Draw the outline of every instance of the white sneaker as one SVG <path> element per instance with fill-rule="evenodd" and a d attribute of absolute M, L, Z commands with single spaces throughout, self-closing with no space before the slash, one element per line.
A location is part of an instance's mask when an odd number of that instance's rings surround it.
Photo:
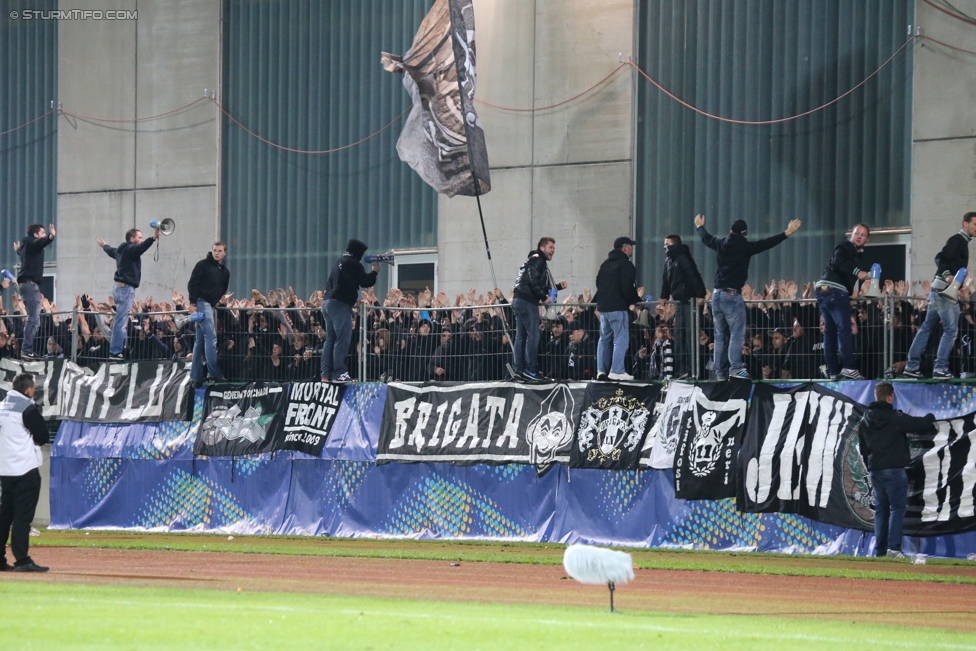
<path fill-rule="evenodd" d="M 612 372 L 607 375 L 610 380 L 621 381 L 632 381 L 635 379 L 634 376 L 626 373 L 612 373 Z"/>

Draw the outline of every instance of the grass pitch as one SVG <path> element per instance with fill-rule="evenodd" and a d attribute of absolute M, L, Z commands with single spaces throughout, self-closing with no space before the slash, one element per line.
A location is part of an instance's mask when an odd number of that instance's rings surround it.
<path fill-rule="evenodd" d="M 972 634 L 921 628 L 867 625 L 775 617 L 683 615 L 642 612 L 611 613 L 594 609 L 379 599 L 300 594 L 128 588 L 13 582 L 0 582 L 0 599 L 4 605 L 0 639 L 5 648 L 102 649 L 369 649 L 566 649 L 749 649 L 764 648 L 787 649 L 976 649 Z"/>

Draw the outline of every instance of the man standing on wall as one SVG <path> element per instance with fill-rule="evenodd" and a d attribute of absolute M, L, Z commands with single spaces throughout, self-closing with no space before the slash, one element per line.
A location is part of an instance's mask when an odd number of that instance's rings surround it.
<path fill-rule="evenodd" d="M 894 389 L 891 383 L 881 382 L 875 386 L 875 402 L 871 403 L 868 410 L 862 418 L 858 430 L 858 440 L 860 453 L 869 471 L 875 499 L 874 527 L 875 531 L 875 556 L 904 558 L 905 554 L 901 551 L 903 524 L 907 501 L 908 481 L 906 467 L 912 462 L 907 433 L 922 433 L 931 430 L 936 417 L 930 413 L 923 417 L 912 417 L 893 409 Z"/>
<path fill-rule="evenodd" d="M 746 239 L 747 223 L 740 219 L 733 222 L 729 236 L 721 240 L 709 234 L 705 228 L 705 215 L 697 215 L 694 222 L 698 233 L 704 244 L 717 251 L 717 261 L 712 298 L 712 311 L 715 335 L 713 364 L 717 380 L 723 380 L 729 377 L 749 379 L 749 374 L 741 360 L 746 330 L 746 312 L 742 291 L 748 276 L 748 266 L 752 256 L 776 246 L 801 227 L 801 220 L 791 220 L 785 232 L 752 243 Z"/>
<path fill-rule="evenodd" d="M 327 282 L 322 309 L 326 327 L 326 337 L 322 350 L 320 375 L 323 382 L 347 382 L 353 380 L 349 374 L 346 361 L 351 342 L 352 332 L 352 310 L 359 295 L 360 287 L 368 288 L 375 285 L 380 268 L 379 264 L 373 264 L 371 272 L 367 273 L 361 262 L 362 258 L 369 246 L 357 239 L 350 239 L 343 254 L 333 266 Z"/>
<path fill-rule="evenodd" d="M 206 258 L 195 265 L 188 284 L 189 301 L 195 304 L 197 312 L 203 315 L 203 319 L 195 323 L 195 340 L 191 368 L 191 381 L 197 385 L 202 384 L 204 379 L 204 358 L 208 382 L 219 382 L 225 379 L 217 363 L 215 312 L 216 306 L 227 291 L 229 284 L 229 272 L 225 263 L 227 247 L 224 242 L 218 241 L 212 245 L 211 251 Z"/>
<path fill-rule="evenodd" d="M 17 280 L 27 313 L 27 317 L 21 351 L 21 358 L 27 360 L 38 360 L 42 357 L 34 352 L 35 337 L 39 325 L 42 300 L 40 286 L 43 281 L 44 250 L 53 240 L 56 234 L 54 225 L 50 224 L 48 233 L 41 224 L 30 224 L 27 230 L 27 236 L 19 243 L 13 244 L 21 259 L 21 265 Z"/>
<path fill-rule="evenodd" d="M 976 212 L 969 212 L 964 215 L 961 230 L 949 238 L 943 248 L 935 259 L 937 270 L 935 278 L 932 282 L 928 308 L 924 323 L 916 334 L 908 354 L 908 359 L 903 375 L 912 378 L 921 378 L 920 366 L 930 335 L 940 320 L 943 328 L 932 377 L 934 379 L 949 379 L 953 377 L 949 369 L 949 358 L 955 343 L 959 322 L 960 310 L 958 301 L 950 301 L 939 294 L 952 283 L 958 271 L 968 267 L 969 252 L 968 247 L 970 241 L 976 234 Z"/>
<path fill-rule="evenodd" d="M 515 317 L 516 333 L 513 355 L 513 369 L 516 379 L 522 378 L 532 380 L 541 378 L 538 361 L 540 332 L 540 322 L 539 305 L 551 301 L 551 291 L 567 288 L 567 282 L 555 283 L 546 263 L 552 259 L 555 249 L 555 240 L 550 237 L 543 237 L 539 240 L 537 248 L 529 253 L 527 259 L 520 268 L 515 283 L 512 309 Z"/>
<path fill-rule="evenodd" d="M 706 296 L 705 285 L 688 246 L 683 244 L 679 235 L 673 234 L 665 237 L 666 258 L 660 299 L 665 305 L 671 298 L 676 302 L 672 338 L 674 343 L 675 377 L 682 378 L 691 374 L 691 353 L 692 337 L 696 335 L 692 330 L 691 311 L 697 300 Z"/>
<path fill-rule="evenodd" d="M 153 237 L 143 240 L 143 234 L 139 229 L 133 228 L 126 232 L 125 241 L 116 248 L 109 245 L 101 238 L 97 239 L 98 246 L 102 248 L 108 256 L 116 260 L 117 267 L 114 276 L 115 286 L 112 291 L 116 310 L 113 326 L 109 352 L 111 360 L 123 360 L 125 343 L 128 327 L 128 321 L 135 292 L 141 281 L 141 255 L 148 250 L 160 235 L 160 230 L 156 229 Z"/>
<path fill-rule="evenodd" d="M 824 323 L 824 359 L 830 379 L 846 379 L 855 380 L 864 379 L 856 368 L 851 321 L 850 295 L 856 282 L 870 278 L 870 273 L 861 269 L 860 255 L 870 233 L 868 226 L 860 223 L 855 226 L 849 239 L 836 246 L 821 279 L 816 284 L 816 297 Z"/>
<path fill-rule="evenodd" d="M 9 533 L 11 550 L 15 559 L 13 567 L 7 564 L 5 553 L 0 558 L 0 571 L 35 572 L 46 572 L 49 568 L 37 565 L 29 555 L 29 536 L 41 488 L 41 476 L 39 470 L 43 459 L 40 446 L 49 443 L 49 433 L 39 409 L 33 399 L 35 389 L 33 375 L 21 373 L 14 377 L 11 389 L 0 404 L 0 540 L 5 547 Z"/>
<path fill-rule="evenodd" d="M 631 260 L 636 242 L 623 235 L 615 240 L 614 247 L 600 267 L 596 281 L 597 291 L 595 298 L 600 315 L 600 335 L 597 353 L 597 380 L 632 381 L 634 376 L 626 372 L 625 359 L 629 344 L 629 312 L 631 307 L 642 300 L 638 293 L 636 285 L 636 270 Z"/>

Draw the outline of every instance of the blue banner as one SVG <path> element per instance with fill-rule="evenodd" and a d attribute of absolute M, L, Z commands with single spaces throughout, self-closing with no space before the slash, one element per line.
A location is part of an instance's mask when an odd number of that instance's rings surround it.
<path fill-rule="evenodd" d="M 556 467 L 540 479 L 533 466 L 517 465 L 374 464 L 386 386 L 363 384 L 349 387 L 320 457 L 291 452 L 235 458 L 193 460 L 190 452 L 202 412 L 202 398 L 198 392 L 194 422 L 131 425 L 117 428 L 91 424 L 63 423 L 52 452 L 51 477 L 52 527 L 174 531 L 178 530 L 356 537 L 391 537 L 572 542 L 666 548 L 772 551 L 817 554 L 866 554 L 873 543 L 873 534 L 814 522 L 799 515 L 776 513 L 737 513 L 735 499 L 690 501 L 675 499 L 671 470 L 612 471 Z M 937 409 L 937 418 L 947 418 L 974 411 L 976 387 L 961 385 L 896 385 L 896 407 L 914 414 Z M 976 532 L 906 540 L 906 552 L 962 557 L 976 551 Z M 852 382 L 827 385 L 860 401 L 871 396 L 872 382 Z"/>

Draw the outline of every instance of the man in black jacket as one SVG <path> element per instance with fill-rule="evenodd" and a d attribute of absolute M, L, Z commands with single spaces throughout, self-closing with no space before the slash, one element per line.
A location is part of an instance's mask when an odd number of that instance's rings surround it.
<path fill-rule="evenodd" d="M 890 383 L 880 381 L 875 388 L 875 402 L 871 403 L 858 428 L 859 450 L 869 472 L 875 499 L 874 525 L 876 538 L 875 555 L 904 558 L 902 551 L 902 528 L 907 501 L 908 481 L 906 468 L 912 461 L 907 437 L 907 433 L 923 433 L 932 429 L 935 419 L 931 412 L 924 417 L 912 417 L 893 409 L 894 389 Z"/>
<path fill-rule="evenodd" d="M 114 275 L 115 286 L 112 291 L 116 310 L 110 343 L 109 355 L 112 360 L 124 360 L 123 352 L 128 328 L 129 315 L 134 298 L 135 290 L 141 282 L 141 255 L 148 250 L 161 234 L 157 228 L 153 236 L 143 241 L 143 234 L 139 229 L 133 228 L 126 232 L 126 241 L 116 248 L 107 244 L 103 238 L 96 241 L 108 256 L 116 260 L 116 271 Z"/>
<path fill-rule="evenodd" d="M 39 288 L 43 280 L 44 250 L 53 240 L 56 234 L 54 225 L 50 224 L 48 233 L 41 224 L 30 224 L 27 230 L 27 236 L 19 243 L 15 242 L 14 247 L 21 259 L 21 265 L 17 280 L 27 313 L 27 318 L 21 348 L 21 358 L 29 360 L 38 360 L 42 357 L 34 352 L 35 340 L 40 318 L 42 296 Z"/>
<path fill-rule="evenodd" d="M 595 298 L 600 315 L 600 336 L 597 351 L 597 380 L 632 381 L 634 376 L 626 372 L 626 355 L 629 345 L 629 308 L 642 300 L 636 288 L 636 270 L 631 260 L 636 242 L 624 235 L 615 240 L 614 247 L 599 269 L 596 281 L 597 291 Z"/>
<path fill-rule="evenodd" d="M 958 302 L 948 300 L 940 295 L 941 291 L 947 288 L 958 271 L 968 267 L 969 252 L 968 247 L 970 241 L 976 234 L 976 212 L 969 212 L 964 215 L 961 230 L 949 238 L 943 248 L 935 259 L 937 266 L 936 276 L 932 282 L 926 318 L 916 335 L 909 351 L 907 363 L 903 374 L 908 377 L 918 378 L 922 377 L 920 370 L 921 360 L 932 332 L 941 320 L 943 329 L 933 373 L 933 379 L 949 379 L 953 377 L 949 369 L 949 358 L 955 343 L 959 322 L 960 310 Z"/>
<path fill-rule="evenodd" d="M 196 305 L 197 312 L 203 314 L 204 318 L 196 323 L 195 340 L 191 368 L 191 381 L 198 385 L 203 382 L 204 364 L 205 358 L 208 381 L 219 382 L 225 379 L 218 365 L 217 350 L 217 339 L 214 310 L 226 292 L 229 285 L 229 271 L 226 266 L 225 261 L 227 248 L 225 242 L 215 242 L 207 258 L 195 264 L 188 285 L 189 301 Z"/>
<path fill-rule="evenodd" d="M 0 557 L 0 571 L 45 572 L 49 569 L 38 565 L 29 557 L 29 536 L 41 488 L 41 477 L 39 470 L 43 459 L 40 446 L 49 443 L 49 434 L 41 413 L 33 398 L 35 389 L 33 376 L 21 373 L 13 378 L 11 390 L 0 404 L 0 550 L 5 551 Z M 8 534 L 12 534 L 10 544 L 16 562 L 12 567 L 6 563 L 5 550 Z"/>
<path fill-rule="evenodd" d="M 801 227 L 801 220 L 791 220 L 785 232 L 753 243 L 747 240 L 747 223 L 742 219 L 733 222 L 728 238 L 720 239 L 709 234 L 705 228 L 705 215 L 696 215 L 695 220 L 697 231 L 704 244 L 717 251 L 717 266 L 712 297 L 712 311 L 715 335 L 713 357 L 714 371 L 718 380 L 723 380 L 728 377 L 749 378 L 749 374 L 741 360 L 746 330 L 746 310 L 741 291 L 748 276 L 748 266 L 752 256 L 776 246 Z"/>
<path fill-rule="evenodd" d="M 350 346 L 352 334 L 352 310 L 359 295 L 360 287 L 371 287 L 375 285 L 380 268 L 378 263 L 373 265 L 371 272 L 367 273 L 361 263 L 363 255 L 368 248 L 366 244 L 356 239 L 350 239 L 343 254 L 333 266 L 327 282 L 322 309 L 326 327 L 326 339 L 323 345 L 320 374 L 322 381 L 346 382 L 353 380 L 349 374 L 346 361 Z"/>
<path fill-rule="evenodd" d="M 674 346 L 674 375 L 680 378 L 690 374 L 692 337 L 697 333 L 692 332 L 691 319 L 692 303 L 706 295 L 705 285 L 688 246 L 683 244 L 679 234 L 670 234 L 665 239 L 666 258 L 660 297 L 665 305 L 670 298 L 676 302 L 672 338 Z"/>
<path fill-rule="evenodd" d="M 538 360 L 540 332 L 539 304 L 550 302 L 552 290 L 564 289 L 568 286 L 565 280 L 556 285 L 548 269 L 547 262 L 552 259 L 555 249 L 555 240 L 550 237 L 543 237 L 539 240 L 537 248 L 529 253 L 527 259 L 520 268 L 516 279 L 512 304 L 516 327 L 516 334 L 513 353 L 513 368 L 516 378 L 536 379 L 540 377 Z"/>
<path fill-rule="evenodd" d="M 869 236 L 869 227 L 859 223 L 853 229 L 850 238 L 835 247 L 832 257 L 821 278 L 816 284 L 816 297 L 824 322 L 824 358 L 828 373 L 833 380 L 842 378 L 854 380 L 863 379 L 856 367 L 851 321 L 850 295 L 856 282 L 870 277 L 870 273 L 861 269 L 860 254 Z"/>

